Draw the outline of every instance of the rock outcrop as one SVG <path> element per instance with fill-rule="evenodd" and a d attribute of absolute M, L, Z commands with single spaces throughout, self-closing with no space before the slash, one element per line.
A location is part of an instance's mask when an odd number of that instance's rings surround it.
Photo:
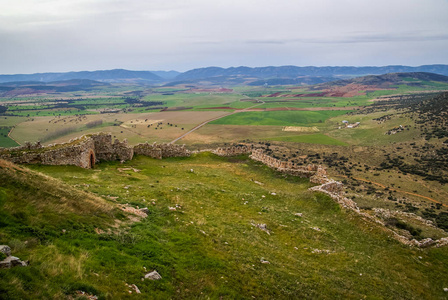
<path fill-rule="evenodd" d="M 21 260 L 17 257 L 11 255 L 11 249 L 9 246 L 5 245 L 0 245 L 0 252 L 4 254 L 6 258 L 0 261 L 0 269 L 7 269 L 18 266 L 26 266 L 29 264 L 26 262 Z"/>

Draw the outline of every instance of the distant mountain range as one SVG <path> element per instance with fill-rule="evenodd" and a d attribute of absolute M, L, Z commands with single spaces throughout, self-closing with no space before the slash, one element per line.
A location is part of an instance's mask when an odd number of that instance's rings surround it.
<path fill-rule="evenodd" d="M 88 79 L 73 79 L 71 80 L 66 80 L 49 82 L 33 81 L 19 81 L 0 83 L 0 97 L 10 97 L 22 95 L 63 92 L 86 91 L 103 86 L 107 86 L 111 85 L 108 83 L 90 80 Z"/>
<path fill-rule="evenodd" d="M 4 75 L 0 75 L 0 82 L 34 81 L 45 82 L 63 81 L 77 79 L 84 79 L 107 82 L 160 82 L 165 80 L 163 78 L 149 71 L 132 71 L 121 69 L 116 69 L 112 70 L 90 71 L 58 73 L 46 73 L 26 74 Z"/>
<path fill-rule="evenodd" d="M 404 66 L 360 67 L 339 66 L 333 67 L 312 67 L 283 66 L 275 67 L 273 66 L 252 68 L 248 67 L 233 67 L 229 68 L 211 67 L 195 69 L 180 73 L 176 71 L 131 71 L 122 69 L 58 73 L 15 74 L 13 75 L 0 75 L 0 82 L 34 81 L 45 82 L 49 82 L 79 79 L 86 79 L 110 83 L 119 82 L 141 83 L 158 84 L 173 81 L 177 83 L 194 83 L 202 81 L 208 82 L 212 84 L 237 84 L 242 83 L 258 85 L 266 84 L 314 84 L 342 79 L 368 75 L 376 75 L 390 73 L 415 72 L 428 72 L 443 75 L 448 75 L 448 65 L 425 65 L 416 67 Z"/>
<path fill-rule="evenodd" d="M 312 76 L 335 77 L 339 76 L 350 77 L 391 73 L 412 72 L 429 72 L 444 75 L 448 75 L 448 65 L 424 65 L 418 67 L 400 66 L 366 67 L 349 67 L 345 66 L 327 67 L 315 67 L 311 66 L 305 67 L 289 66 L 271 67 L 273 66 L 252 68 L 246 67 L 234 67 L 228 68 L 210 67 L 190 70 L 177 76 L 175 80 L 183 80 L 202 79 L 220 76 L 241 76 L 270 79 L 271 78 L 295 78 L 305 76 Z"/>
<path fill-rule="evenodd" d="M 315 89 L 319 89 L 334 86 L 345 86 L 351 84 L 355 84 L 367 86 L 374 86 L 380 88 L 388 88 L 393 85 L 423 86 L 430 82 L 439 82 L 448 83 L 448 76 L 437 74 L 425 72 L 410 72 L 406 73 L 391 73 L 380 75 L 369 75 L 350 79 L 340 80 L 319 84 L 313 87 Z"/>

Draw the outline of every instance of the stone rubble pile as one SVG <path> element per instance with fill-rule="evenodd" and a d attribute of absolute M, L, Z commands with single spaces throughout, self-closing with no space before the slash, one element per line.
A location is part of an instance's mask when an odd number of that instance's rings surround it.
<path fill-rule="evenodd" d="M 6 257 L 6 258 L 1 261 L 0 262 L 0 269 L 8 269 L 14 267 L 21 266 L 23 267 L 28 266 L 28 262 L 22 261 L 17 257 L 11 255 L 11 248 L 7 245 L 0 245 L 0 252 L 7 256 Z"/>

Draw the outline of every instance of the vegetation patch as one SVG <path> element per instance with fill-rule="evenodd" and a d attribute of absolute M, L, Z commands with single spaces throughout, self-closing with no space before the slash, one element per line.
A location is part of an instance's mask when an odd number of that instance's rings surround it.
<path fill-rule="evenodd" d="M 0 126 L 0 147 L 2 147 L 6 148 L 19 146 L 19 144 L 17 143 L 8 136 L 10 135 L 8 135 L 12 128 L 13 127 L 10 127 Z"/>

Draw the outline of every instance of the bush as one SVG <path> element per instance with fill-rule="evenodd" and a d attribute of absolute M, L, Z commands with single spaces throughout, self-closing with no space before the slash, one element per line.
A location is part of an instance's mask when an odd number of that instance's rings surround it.
<path fill-rule="evenodd" d="M 441 212 L 435 219 L 438 227 L 445 230 L 448 230 L 448 213 L 446 212 Z"/>
<path fill-rule="evenodd" d="M 411 225 L 404 222 L 396 218 L 388 218 L 390 219 L 386 220 L 386 225 L 389 226 L 393 226 L 399 229 L 407 230 L 413 237 L 417 239 L 421 239 L 423 238 L 421 235 L 422 231 L 420 228 L 416 228 Z"/>

